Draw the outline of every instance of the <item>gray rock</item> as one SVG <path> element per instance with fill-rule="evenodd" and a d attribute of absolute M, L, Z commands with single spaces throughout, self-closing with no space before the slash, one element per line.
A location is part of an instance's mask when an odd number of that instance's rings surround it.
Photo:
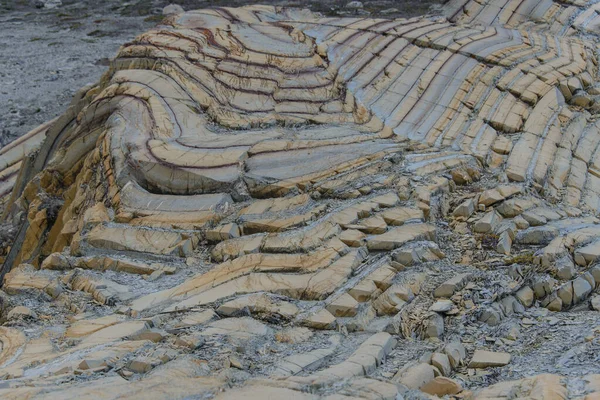
<path fill-rule="evenodd" d="M 503 317 L 503 313 L 500 307 L 496 302 L 490 306 L 485 308 L 480 315 L 479 320 L 486 323 L 491 326 L 499 325 Z"/>
<path fill-rule="evenodd" d="M 170 4 L 164 7 L 162 12 L 165 16 L 183 13 L 185 10 L 180 5 L 174 4 Z"/>
<path fill-rule="evenodd" d="M 461 342 L 455 341 L 457 342 L 452 342 L 447 344 L 444 348 L 444 352 L 448 357 L 451 364 L 453 368 L 456 368 L 463 363 L 466 357 L 466 350 Z"/>
<path fill-rule="evenodd" d="M 539 245 L 546 245 L 559 235 L 559 231 L 557 228 L 550 226 L 544 226 L 540 227 L 532 227 L 518 233 L 516 239 L 517 242 L 522 244 Z"/>
<path fill-rule="evenodd" d="M 476 350 L 470 363 L 468 367 L 473 368 L 500 367 L 506 365 L 510 362 L 512 356 L 508 353 L 498 352 L 494 352 L 482 350 Z"/>
<path fill-rule="evenodd" d="M 512 243 L 512 239 L 508 231 L 504 231 L 500 236 L 496 249 L 497 252 L 502 254 L 509 255 L 511 250 Z"/>
<path fill-rule="evenodd" d="M 465 273 L 467 274 L 460 274 L 446 281 L 436 288 L 434 292 L 434 297 L 442 297 L 449 298 L 458 290 L 462 289 L 466 281 L 470 278 L 471 274 Z"/>
<path fill-rule="evenodd" d="M 444 330 L 444 321 L 443 317 L 438 314 L 434 314 L 429 317 L 427 322 L 425 336 L 429 338 L 438 338 L 442 337 Z"/>
<path fill-rule="evenodd" d="M 495 231 L 495 230 L 498 225 L 502 220 L 502 218 L 497 212 L 492 210 L 486 214 L 474 225 L 473 230 L 478 233 L 486 233 Z"/>
<path fill-rule="evenodd" d="M 352 1 L 348 3 L 347 3 L 345 7 L 345 8 L 356 9 L 361 9 L 364 7 L 362 2 L 358 1 Z"/>
<path fill-rule="evenodd" d="M 457 206 L 453 212 L 453 216 L 456 217 L 460 217 L 469 218 L 475 211 L 475 203 L 473 199 L 469 199 Z"/>
<path fill-rule="evenodd" d="M 516 292 L 515 297 L 520 301 L 522 305 L 526 307 L 530 307 L 533 303 L 534 299 L 534 294 L 533 290 L 529 287 L 528 286 L 524 286 Z"/>
<path fill-rule="evenodd" d="M 454 303 L 450 300 L 438 300 L 431 306 L 430 306 L 429 310 L 432 311 L 440 313 L 445 313 L 449 311 L 454 307 Z"/>
<path fill-rule="evenodd" d="M 572 286 L 573 284 L 573 304 L 580 303 L 582 301 L 592 292 L 593 288 L 587 280 L 583 277 L 579 277 L 573 281 Z"/>

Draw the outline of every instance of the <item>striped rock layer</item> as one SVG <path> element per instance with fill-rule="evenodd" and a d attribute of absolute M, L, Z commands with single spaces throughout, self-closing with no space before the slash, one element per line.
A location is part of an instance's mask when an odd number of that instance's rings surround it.
<path fill-rule="evenodd" d="M 0 150 L 0 187 L 4 225 L 17 231 L 10 243 L 2 244 L 3 282 L 0 369 L 0 398 L 241 398 L 390 398 L 420 390 L 429 395 L 459 394 L 465 398 L 500 398 L 511 392 L 515 397 L 595 399 L 600 391 L 599 375 L 580 374 L 577 385 L 556 375 L 523 376 L 482 389 L 468 369 L 527 364 L 527 354 L 510 358 L 505 341 L 460 341 L 466 329 L 489 329 L 541 310 L 570 313 L 594 306 L 600 279 L 600 219 L 600 141 L 597 42 L 598 3 L 516 0 L 491 1 L 451 0 L 445 5 L 444 16 L 407 19 L 326 18 L 308 11 L 261 6 L 192 11 L 166 18 L 158 27 L 123 45 L 100 83 L 80 90 L 66 113 Z"/>

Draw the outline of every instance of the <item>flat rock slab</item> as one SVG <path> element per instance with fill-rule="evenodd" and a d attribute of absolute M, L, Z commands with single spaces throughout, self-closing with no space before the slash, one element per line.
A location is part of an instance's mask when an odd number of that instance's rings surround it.
<path fill-rule="evenodd" d="M 511 359 L 511 355 L 509 353 L 499 352 L 494 352 L 482 350 L 476 350 L 469 364 L 469 368 L 478 368 L 499 367 L 504 366 L 510 363 Z"/>

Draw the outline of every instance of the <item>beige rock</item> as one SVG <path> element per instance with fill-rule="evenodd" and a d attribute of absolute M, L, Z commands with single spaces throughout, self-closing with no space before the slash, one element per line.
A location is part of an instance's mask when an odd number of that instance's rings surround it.
<path fill-rule="evenodd" d="M 512 356 L 508 353 L 498 352 L 494 352 L 482 350 L 476 350 L 469 364 L 469 368 L 479 368 L 496 367 L 500 367 L 509 364 Z"/>
<path fill-rule="evenodd" d="M 459 366 L 463 364 L 466 357 L 466 350 L 463 345 L 459 342 L 451 342 L 446 345 L 443 350 L 446 355 L 448 356 L 450 363 L 453 368 L 457 368 Z"/>
<path fill-rule="evenodd" d="M 534 299 L 534 294 L 533 290 L 529 287 L 525 286 L 519 290 L 515 295 L 518 300 L 524 305 L 522 306 L 528 307 L 532 306 Z"/>
<path fill-rule="evenodd" d="M 427 224 L 409 224 L 397 228 L 393 228 L 383 234 L 379 235 L 369 236 L 367 239 L 367 247 L 371 250 L 375 251 L 380 250 L 392 250 L 399 247 L 408 242 L 415 240 L 434 240 L 435 236 L 435 227 Z"/>
<path fill-rule="evenodd" d="M 381 215 L 384 220 L 388 225 L 393 226 L 398 226 L 402 225 L 408 221 L 418 221 L 423 220 L 424 216 L 422 211 L 418 209 L 406 207 L 398 207 L 390 209 L 384 211 Z"/>
<path fill-rule="evenodd" d="M 41 265 L 41 269 L 65 270 L 71 268 L 69 261 L 65 256 L 59 253 L 53 253 L 44 259 Z"/>
<path fill-rule="evenodd" d="M 433 353 L 431 360 L 431 364 L 439 370 L 443 374 L 441 375 L 447 376 L 451 374 L 452 368 L 448 357 L 446 354 L 438 353 Z"/>
<path fill-rule="evenodd" d="M 99 330 L 118 323 L 123 322 L 128 318 L 125 315 L 111 314 L 104 317 L 93 319 L 80 319 L 71 324 L 65 333 L 65 336 L 73 338 L 81 337 L 89 335 Z"/>
<path fill-rule="evenodd" d="M 296 327 L 292 328 L 287 328 L 275 334 L 275 338 L 278 342 L 285 343 L 289 343 L 294 344 L 303 342 L 309 339 L 313 336 L 313 332 L 309 329 L 304 327 Z"/>
<path fill-rule="evenodd" d="M 446 281 L 436 288 L 434 292 L 434 297 L 443 297 L 450 298 L 456 291 L 461 289 L 470 278 L 471 275 L 467 273 L 463 274 L 460 274 Z"/>
<path fill-rule="evenodd" d="M 126 338 L 138 335 L 150 329 L 145 321 L 127 321 L 110 325 L 94 332 L 86 336 L 82 341 L 80 345 L 85 347 L 89 347 L 112 342 L 125 339 Z"/>
<path fill-rule="evenodd" d="M 330 313 L 337 317 L 354 317 L 357 313 L 359 304 L 353 297 L 346 293 L 345 293 L 333 300 L 326 308 Z"/>
<path fill-rule="evenodd" d="M 462 386 L 456 381 L 449 378 L 443 377 L 437 377 L 427 383 L 420 388 L 425 393 L 441 397 L 447 395 L 454 395 L 460 393 L 462 390 Z"/>
<path fill-rule="evenodd" d="M 267 326 L 251 318 L 246 317 L 242 318 L 230 318 L 216 321 L 209 324 L 208 327 L 200 333 L 205 336 L 216 335 L 222 335 L 231 337 L 237 339 L 247 340 L 257 336 L 263 336 L 268 334 L 272 331 Z"/>
<path fill-rule="evenodd" d="M 473 230 L 478 233 L 484 233 L 493 232 L 501 221 L 501 218 L 498 213 L 494 210 L 492 210 L 484 215 L 479 221 L 477 221 L 473 227 Z"/>
<path fill-rule="evenodd" d="M 224 240 L 235 238 L 240 236 L 240 231 L 238 226 L 234 223 L 229 223 L 209 230 L 206 232 L 206 236 L 207 240 L 212 241 L 218 242 Z"/>
<path fill-rule="evenodd" d="M 10 310 L 7 316 L 9 320 L 13 319 L 22 318 L 37 318 L 37 314 L 33 311 L 27 307 L 23 306 L 17 306 Z"/>
<path fill-rule="evenodd" d="M 218 314 L 226 316 L 235 316 L 243 314 L 246 310 L 260 318 L 262 317 L 267 318 L 280 317 L 288 320 L 294 317 L 299 311 L 298 307 L 291 303 L 285 301 L 274 299 L 265 294 L 252 294 L 254 295 L 243 296 L 222 304 L 217 310 Z"/>
<path fill-rule="evenodd" d="M 320 310 L 315 312 L 308 316 L 304 319 L 302 321 L 303 324 L 310 328 L 319 329 L 331 329 L 336 324 L 336 318 L 329 311 L 325 309 Z"/>
<path fill-rule="evenodd" d="M 434 374 L 434 370 L 432 366 L 424 363 L 420 363 L 403 368 L 394 376 L 394 380 L 406 386 L 411 389 L 420 389 L 435 378 Z"/>
<path fill-rule="evenodd" d="M 366 236 L 365 234 L 358 230 L 353 229 L 349 229 L 342 232 L 340 236 L 340 240 L 349 246 L 354 247 L 359 247 L 364 245 Z"/>
<path fill-rule="evenodd" d="M 210 310 L 204 310 L 206 311 L 188 313 L 180 322 L 176 324 L 176 327 L 180 327 L 180 328 L 193 326 L 202 325 L 216 318 L 217 316 L 214 311 Z"/>
<path fill-rule="evenodd" d="M 464 201 L 464 202 L 460 204 L 454 209 L 453 214 L 454 217 L 458 217 L 469 218 L 475 211 L 475 203 L 473 199 L 469 199 Z"/>

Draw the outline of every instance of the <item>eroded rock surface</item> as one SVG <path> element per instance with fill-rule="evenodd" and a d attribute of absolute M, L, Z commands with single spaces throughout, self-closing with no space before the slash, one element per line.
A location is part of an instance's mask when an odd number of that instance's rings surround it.
<path fill-rule="evenodd" d="M 1 398 L 270 398 L 386 399 L 452 395 L 476 399 L 513 397 L 594 399 L 599 395 L 600 314 L 593 310 L 600 281 L 600 180 L 597 69 L 597 3 L 517 0 L 501 1 L 451 1 L 445 5 L 446 17 L 404 19 L 328 18 L 303 10 L 259 6 L 192 11 L 170 15 L 162 24 L 122 47 L 101 82 L 81 90 L 65 114 L 0 150 L 4 228 L 14 233 L 1 250 L 5 273 L 0 300 Z"/>

